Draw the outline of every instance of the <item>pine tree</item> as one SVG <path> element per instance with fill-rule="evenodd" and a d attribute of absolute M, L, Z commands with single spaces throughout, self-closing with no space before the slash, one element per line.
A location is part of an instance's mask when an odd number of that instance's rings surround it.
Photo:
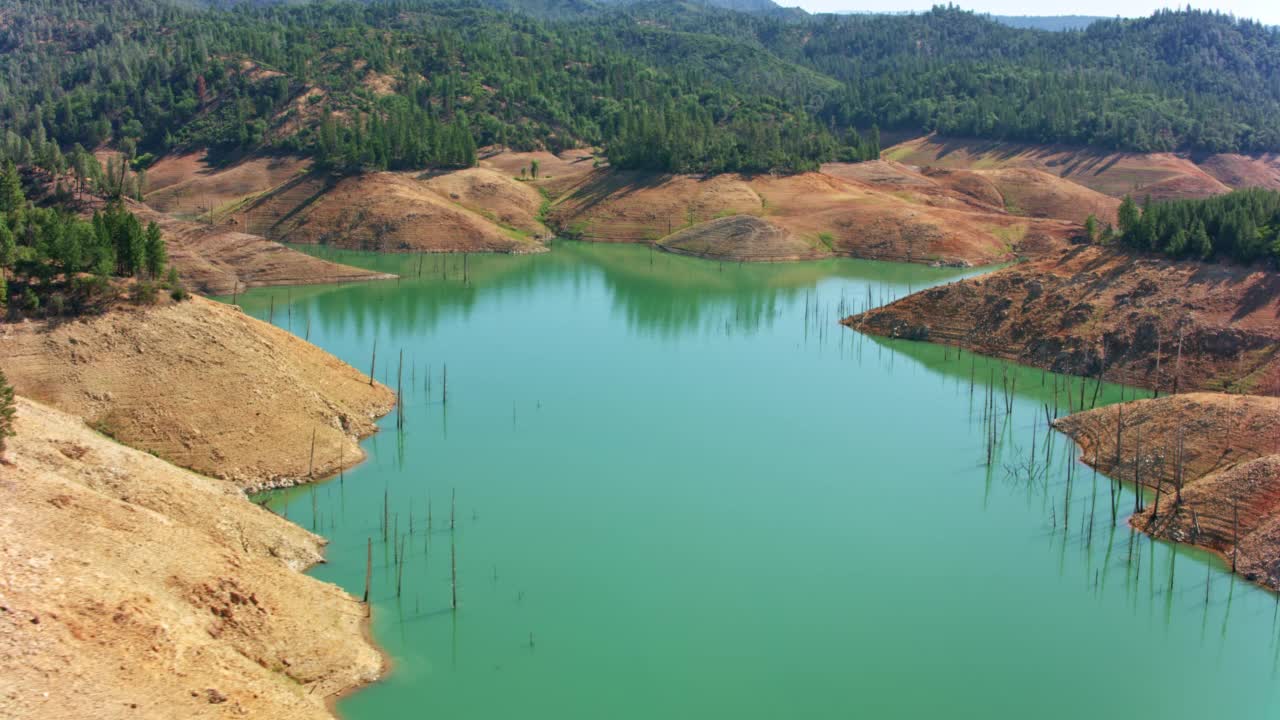
<path fill-rule="evenodd" d="M 0 214 L 0 272 L 13 268 L 17 258 L 17 249 L 16 240 L 14 234 L 8 227 L 4 214 Z"/>
<path fill-rule="evenodd" d="M 146 269 L 151 278 L 159 278 L 164 271 L 167 260 L 167 252 L 158 223 L 150 222 L 146 228 L 144 248 Z"/>
<path fill-rule="evenodd" d="M 1122 242 L 1128 244 L 1132 243 L 1133 235 L 1138 225 L 1140 218 L 1140 214 L 1137 206 L 1130 195 L 1126 195 L 1118 209 L 1118 224 Z"/>
<path fill-rule="evenodd" d="M 1084 224 L 1085 235 L 1089 243 L 1095 243 L 1098 239 L 1098 222 L 1096 216 L 1093 214 L 1089 214 Z"/>
<path fill-rule="evenodd" d="M 1197 220 L 1192 227 L 1189 240 L 1189 246 L 1193 252 L 1202 259 L 1207 259 L 1213 254 L 1214 248 L 1203 221 Z"/>
<path fill-rule="evenodd" d="M 20 217 L 26 206 L 26 201 L 19 174 L 13 161 L 9 160 L 5 163 L 3 171 L 0 175 L 0 213 L 4 213 L 13 217 Z"/>
<path fill-rule="evenodd" d="M 14 392 L 2 370 L 0 370 L 0 454 L 6 449 L 6 439 L 15 435 L 14 427 L 16 411 L 15 405 Z"/>

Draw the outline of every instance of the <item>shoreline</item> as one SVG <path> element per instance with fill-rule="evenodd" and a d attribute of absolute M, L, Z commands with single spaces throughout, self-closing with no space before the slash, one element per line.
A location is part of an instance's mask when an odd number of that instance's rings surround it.
<path fill-rule="evenodd" d="M 1269 584 L 1261 577 L 1251 578 L 1240 572 L 1231 570 L 1231 558 L 1228 551 L 1208 545 L 1192 542 L 1182 542 L 1173 538 L 1165 537 L 1149 531 L 1148 526 L 1138 524 L 1141 512 L 1130 512 L 1125 518 L 1125 523 L 1132 531 L 1141 533 L 1152 541 L 1164 543 L 1173 547 L 1181 546 L 1190 547 L 1210 555 L 1222 565 L 1218 569 L 1234 578 L 1238 578 L 1275 595 L 1280 599 L 1280 584 L 1275 585 Z M 1116 478 L 1102 469 L 1102 463 L 1095 462 L 1097 458 L 1097 444 L 1089 433 L 1073 434 L 1058 427 L 1055 420 L 1054 430 L 1068 437 L 1080 451 L 1076 460 L 1112 481 L 1131 488 L 1148 496 L 1154 495 L 1157 490 L 1144 484 Z M 1186 483 L 1189 485 L 1206 476 L 1199 476 Z M 1092 462 L 1088 453 L 1093 450 Z"/>

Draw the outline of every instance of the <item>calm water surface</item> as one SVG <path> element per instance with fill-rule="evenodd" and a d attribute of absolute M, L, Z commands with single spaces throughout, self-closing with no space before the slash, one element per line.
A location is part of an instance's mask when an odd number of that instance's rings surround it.
<path fill-rule="evenodd" d="M 362 594 L 367 540 L 374 539 L 373 631 L 396 665 L 388 679 L 339 703 L 349 720 L 396 718 L 1134 718 L 1280 718 L 1280 657 L 1274 596 L 1233 578 L 1201 552 L 1151 542 L 1123 524 L 1133 495 L 1120 490 L 1118 527 L 1111 524 L 1111 482 L 1077 463 L 1065 436 L 1045 433 L 1045 408 L 1064 379 L 926 344 L 869 339 L 835 325 L 838 315 L 958 277 L 959 271 L 856 261 L 737 266 L 657 254 L 643 248 L 563 243 L 544 256 L 467 258 L 453 256 L 420 258 L 316 251 L 338 260 L 407 276 L 398 282 L 254 291 L 239 298 L 246 311 L 288 328 L 364 370 L 377 340 L 379 377 L 393 386 L 403 348 L 404 427 L 390 414 L 366 445 L 371 458 L 339 481 L 272 494 L 272 507 L 333 540 L 316 576 Z M 999 412 L 995 460 L 986 464 L 988 385 Z M 459 609 L 450 611 L 450 543 L 456 547 Z M 1104 386 L 1099 403 L 1134 392 Z M 456 530 L 449 532 L 450 496 L 456 491 Z M 396 545 L 404 547 L 398 593 Z M 391 521 L 384 541 L 384 498 Z"/>

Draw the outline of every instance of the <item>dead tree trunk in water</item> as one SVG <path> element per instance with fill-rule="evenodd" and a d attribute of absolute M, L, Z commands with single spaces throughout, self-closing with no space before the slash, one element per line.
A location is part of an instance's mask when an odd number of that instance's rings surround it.
<path fill-rule="evenodd" d="M 367 606 L 369 602 L 372 570 L 372 539 L 370 536 L 367 541 L 367 557 L 365 579 L 365 587 L 363 597 L 363 601 Z"/>

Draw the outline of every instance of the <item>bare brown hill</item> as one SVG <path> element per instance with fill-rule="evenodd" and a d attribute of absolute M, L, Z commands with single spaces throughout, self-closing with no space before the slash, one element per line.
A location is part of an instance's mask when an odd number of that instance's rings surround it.
<path fill-rule="evenodd" d="M 147 169 L 147 190 L 144 201 L 157 211 L 183 219 L 198 219 L 217 222 L 238 212 L 247 201 L 306 173 L 311 165 L 309 160 L 296 157 L 252 157 L 224 167 L 212 166 L 203 151 L 163 157 Z"/>
<path fill-rule="evenodd" d="M 557 200 L 549 213 L 552 225 L 569 235 L 598 242 L 637 242 L 652 243 L 682 228 L 728 215 L 763 213 L 764 201 L 740 175 L 724 175 L 705 177 L 601 169 L 595 171 L 566 197 Z"/>
<path fill-rule="evenodd" d="M 1139 483 L 1158 494 L 1130 522 L 1136 527 L 1159 537 L 1206 547 L 1223 554 L 1245 577 L 1280 589 L 1280 398 L 1200 393 L 1113 405 L 1057 419 L 1054 426 L 1071 435 L 1082 448 L 1082 459 L 1116 479 Z"/>
<path fill-rule="evenodd" d="M 545 199 L 534 187 L 495 170 L 483 168 L 470 168 L 462 170 L 435 175 L 426 180 L 426 185 L 446 199 L 481 215 L 502 226 L 514 229 L 538 240 L 550 233 L 538 219 Z"/>
<path fill-rule="evenodd" d="M 1033 168 L 980 169 L 920 168 L 889 160 L 879 160 L 857 163 L 828 163 L 821 168 L 823 173 L 892 194 L 910 202 L 944 208 L 1004 213 L 1032 217 L 1058 219 L 1081 223 L 1092 213 L 1104 222 L 1114 222 L 1119 200 L 1064 178 Z"/>
<path fill-rule="evenodd" d="M 663 239 L 658 245 L 663 249 L 671 252 L 713 259 L 726 259 L 752 261 L 777 261 L 819 258 L 830 255 L 830 249 L 812 242 L 807 242 L 782 228 L 757 217 L 746 215 L 735 215 L 698 224 L 679 231 Z"/>
<path fill-rule="evenodd" d="M 155 211 L 143 204 L 130 202 L 128 208 L 144 221 L 154 221 L 161 227 L 170 262 L 178 271 L 184 282 L 195 291 L 210 295 L 229 294 L 253 287 L 363 281 L 395 278 L 394 276 L 332 262 L 311 256 L 262 237 L 235 230 L 235 223 L 217 225 L 179 220 Z"/>
<path fill-rule="evenodd" d="M 367 376 L 288 332 L 245 315 L 239 309 L 197 297 L 189 301 L 144 308 L 123 308 L 98 316 L 56 323 L 0 324 L 0 364 L 18 393 L 83 417 L 95 427 L 121 441 L 207 475 L 229 480 L 246 489 L 286 485 L 326 475 L 363 458 L 357 440 L 375 431 L 374 418 L 392 408 L 393 394 L 381 384 L 370 385 Z"/>
<path fill-rule="evenodd" d="M 1089 215 L 1093 215 L 1101 222 L 1115 224 L 1120 200 L 1084 186 L 1034 168 L 1010 168 L 993 170 L 933 170 L 926 173 L 945 186 L 983 202 L 997 202 L 998 206 L 1013 214 L 1041 218 L 1054 218 L 1083 224 Z"/>
<path fill-rule="evenodd" d="M 1072 223 L 1016 217 L 999 210 L 978 210 L 969 202 L 954 201 L 953 207 L 942 207 L 854 180 L 823 173 L 776 176 L 717 175 L 709 177 L 598 170 L 550 208 L 550 223 L 566 234 L 596 241 L 654 243 L 677 231 L 731 215 L 754 215 L 814 246 L 819 254 L 959 265 L 987 264 L 1013 258 L 1016 249 L 1029 237 L 1065 238 L 1079 231 Z"/>
<path fill-rule="evenodd" d="M 248 213 L 269 224 L 268 237 L 301 243 L 324 244 L 346 248 L 398 252 L 482 252 L 523 253 L 545 251 L 545 246 L 520 230 L 503 227 L 491 218 L 469 209 L 436 191 L 429 182 L 400 173 L 376 172 L 332 180 L 310 177 L 287 184 L 247 208 Z M 437 178 L 437 186 L 446 185 Z"/>
<path fill-rule="evenodd" d="M 1214 389 L 1270 395 L 1280 394 L 1280 274 L 1232 265 L 1169 261 L 1090 246 L 1075 246 L 986 275 L 919 292 L 884 307 L 846 318 L 843 324 L 873 334 L 942 342 L 1060 372 L 1091 376 L 1103 373 L 1107 379 L 1150 388 Z"/>
<path fill-rule="evenodd" d="M 1223 183 L 1233 188 L 1258 187 L 1280 190 L 1280 154 L 1267 154 L 1259 156 L 1248 156 L 1236 154 L 1216 154 L 1204 158 L 1199 162 L 1200 167 Z"/>
<path fill-rule="evenodd" d="M 589 149 L 574 149 L 555 154 L 546 151 L 516 152 L 490 146 L 480 153 L 479 167 L 489 169 L 511 178 L 523 178 L 552 197 L 562 196 L 596 169 L 596 153 Z M 538 163 L 538 176 L 533 178 L 531 173 L 534 160 Z"/>
<path fill-rule="evenodd" d="M 1110 152 L 1089 148 L 1033 145 L 1020 143 L 937 137 L 932 135 L 906 141 L 885 150 L 883 156 L 887 159 L 921 167 L 969 170 L 993 170 L 1017 168 L 1037 169 L 1058 177 L 1070 180 L 1112 197 L 1151 195 L 1155 199 L 1194 198 L 1226 193 L 1232 188 L 1187 157 L 1168 153 L 1151 154 Z"/>
<path fill-rule="evenodd" d="M 247 717 L 285 720 L 331 717 L 324 703 L 336 694 L 378 677 L 384 663 L 362 632 L 362 605 L 337 587 L 303 575 L 300 570 L 320 560 L 323 540 L 257 507 L 226 483 L 194 474 L 91 432 L 80 419 L 19 397 L 15 436 L 9 440 L 8 465 L 0 465 L 0 548 L 0 716 L 8 718 L 97 718 L 102 720 Z"/>

